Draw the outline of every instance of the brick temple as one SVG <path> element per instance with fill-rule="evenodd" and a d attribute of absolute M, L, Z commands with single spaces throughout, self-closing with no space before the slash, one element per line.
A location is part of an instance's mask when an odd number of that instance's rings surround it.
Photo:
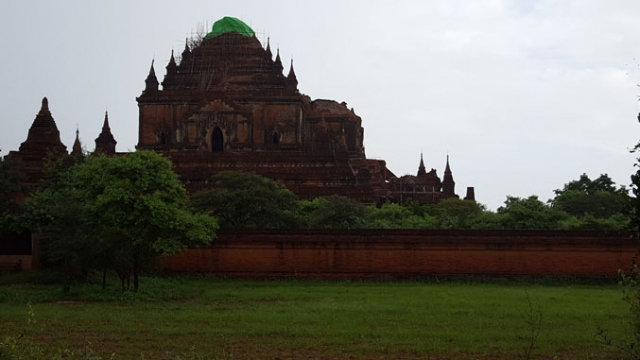
<path fill-rule="evenodd" d="M 433 168 L 427 173 L 421 156 L 417 174 L 397 177 L 387 167 L 385 161 L 366 158 L 362 120 L 345 102 L 312 98 L 300 92 L 292 60 L 286 74 L 278 49 L 274 58 L 269 42 L 263 47 L 251 28 L 236 18 L 223 18 L 214 24 L 212 31 L 203 38 L 188 41 L 178 59 L 172 52 L 163 79 L 159 81 L 152 61 L 142 94 L 137 98 L 139 109 L 139 135 L 137 148 L 156 151 L 172 160 L 174 169 L 190 192 L 211 188 L 210 177 L 221 171 L 244 171 L 253 172 L 275 180 L 289 189 L 303 200 L 336 194 L 356 199 L 364 203 L 377 204 L 387 201 L 402 201 L 411 198 L 423 203 L 436 203 L 443 199 L 457 197 L 448 157 L 442 182 Z M 18 151 L 12 152 L 7 156 L 20 159 L 32 185 L 42 176 L 42 160 L 50 152 L 54 157 L 66 152 L 45 98 L 27 138 Z M 116 141 L 110 130 L 108 118 L 105 114 L 103 129 L 96 140 L 96 152 L 116 155 Z M 474 200 L 473 188 L 468 188 L 465 199 Z M 77 136 L 73 151 L 82 151 Z"/>

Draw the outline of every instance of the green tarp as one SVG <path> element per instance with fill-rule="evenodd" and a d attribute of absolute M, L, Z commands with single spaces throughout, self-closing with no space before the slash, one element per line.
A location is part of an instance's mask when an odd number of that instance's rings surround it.
<path fill-rule="evenodd" d="M 230 17 L 225 17 L 215 22 L 212 28 L 212 31 L 205 36 L 205 39 L 208 39 L 216 37 L 226 33 L 234 32 L 247 37 L 254 37 L 254 31 L 246 24 L 240 20 L 236 18 Z"/>

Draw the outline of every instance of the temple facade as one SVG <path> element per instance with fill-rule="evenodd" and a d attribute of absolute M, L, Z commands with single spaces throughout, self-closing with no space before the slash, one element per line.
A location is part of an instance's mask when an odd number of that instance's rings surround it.
<path fill-rule="evenodd" d="M 446 198 L 457 197 L 448 158 L 442 182 L 433 169 L 426 173 L 422 157 L 417 175 L 397 177 L 389 170 L 383 160 L 366 159 L 362 120 L 346 103 L 320 99 L 314 100 L 300 92 L 292 60 L 286 75 L 278 49 L 274 58 L 269 42 L 264 48 L 250 27 L 235 18 L 223 18 L 214 24 L 213 31 L 201 39 L 187 41 L 181 54 L 176 56 L 172 53 L 161 82 L 157 77 L 153 60 L 142 92 L 137 99 L 139 109 L 137 149 L 153 150 L 173 160 L 174 169 L 190 192 L 210 188 L 210 177 L 221 171 L 249 171 L 274 179 L 303 199 L 339 194 L 372 204 L 388 201 L 402 201 L 412 198 L 422 203 L 435 203 Z M 57 154 L 66 153 L 66 147 L 62 144 L 45 100 L 19 152 L 12 152 L 9 156 L 35 159 L 47 151 Z M 106 113 L 102 130 L 96 141 L 96 152 L 112 155 L 116 154 L 116 141 L 110 129 Z"/>

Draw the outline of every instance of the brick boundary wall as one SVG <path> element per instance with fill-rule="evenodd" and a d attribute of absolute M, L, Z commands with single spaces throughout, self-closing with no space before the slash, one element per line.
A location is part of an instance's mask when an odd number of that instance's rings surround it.
<path fill-rule="evenodd" d="M 253 231 L 221 232 L 210 246 L 188 249 L 179 255 L 162 258 L 162 268 L 172 272 L 200 272 L 219 276 L 257 278 L 290 277 L 333 279 L 401 278 L 462 275 L 499 276 L 567 276 L 590 277 L 615 276 L 619 269 L 628 270 L 640 246 L 638 238 L 627 232 L 502 231 L 416 230 L 364 230 L 350 231 L 298 230 L 294 231 Z"/>
<path fill-rule="evenodd" d="M 7 272 L 14 272 L 31 270 L 33 269 L 32 262 L 32 255 L 0 255 L 0 273 Z"/>

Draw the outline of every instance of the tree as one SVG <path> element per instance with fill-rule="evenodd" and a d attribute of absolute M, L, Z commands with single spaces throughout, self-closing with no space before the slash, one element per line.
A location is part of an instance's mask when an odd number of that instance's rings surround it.
<path fill-rule="evenodd" d="M 386 203 L 379 208 L 371 206 L 367 207 L 363 221 L 363 227 L 370 229 L 430 229 L 438 227 L 436 218 L 427 214 L 423 215 L 418 215 L 412 210 L 416 209 L 411 204 L 407 206 L 398 204 Z"/>
<path fill-rule="evenodd" d="M 17 199 L 25 189 L 21 186 L 25 179 L 24 174 L 20 172 L 20 168 L 18 160 L 13 160 L 5 158 L 0 158 L 0 235 L 7 232 L 12 232 L 21 231 L 15 219 L 21 207 Z"/>
<path fill-rule="evenodd" d="M 560 229 L 565 230 L 586 230 L 595 231 L 593 230 L 602 231 L 618 231 L 626 229 L 629 227 L 630 220 L 625 214 L 615 214 L 607 218 L 597 218 L 589 214 L 579 217 L 571 216 L 567 219 L 563 220 L 558 223 Z"/>
<path fill-rule="evenodd" d="M 133 290 L 137 292 L 139 285 L 139 273 L 142 267 L 162 255 L 178 253 L 189 244 L 207 244 L 213 239 L 217 225 L 215 219 L 203 214 L 194 215 L 187 208 L 187 195 L 177 176 L 172 170 L 170 161 L 153 152 L 139 151 L 128 155 L 115 157 L 93 156 L 59 174 L 56 184 L 38 191 L 29 202 L 28 222 L 41 232 L 43 243 L 57 246 L 42 246 L 50 250 L 48 255 L 54 259 L 67 261 L 72 268 L 93 269 L 104 266 L 105 260 L 113 266 L 120 276 L 123 284 L 133 274 Z"/>
<path fill-rule="evenodd" d="M 554 207 L 564 211 L 570 215 L 580 217 L 588 214 L 597 219 L 601 219 L 608 218 L 616 214 L 621 214 L 628 201 L 627 189 L 623 186 L 616 188 L 615 184 L 606 173 L 593 180 L 591 180 L 586 174 L 582 174 L 579 179 L 570 182 L 564 185 L 563 189 L 558 189 L 554 190 L 555 196 L 550 202 Z"/>
<path fill-rule="evenodd" d="M 457 198 L 449 198 L 441 201 L 435 205 L 435 210 L 439 212 L 440 228 L 449 229 L 462 229 L 469 228 L 472 222 L 481 216 L 484 210 L 483 206 L 474 201 L 466 200 L 461 200 Z"/>
<path fill-rule="evenodd" d="M 498 208 L 497 213 L 502 216 L 503 226 L 504 229 L 524 230 L 553 230 L 559 228 L 559 222 L 569 217 L 565 212 L 551 207 L 538 200 L 537 196 L 533 195 L 525 199 L 516 197 L 508 196 L 504 206 Z"/>
<path fill-rule="evenodd" d="M 631 227 L 636 231 L 640 231 L 640 158 L 638 158 L 636 164 L 633 165 L 637 168 L 637 172 L 631 175 L 632 188 L 631 190 L 633 195 L 634 196 L 630 198 L 628 211 L 631 221 Z M 634 151 L 638 151 L 640 148 L 640 141 L 633 150 Z M 639 120 L 640 120 L 640 115 L 638 116 Z M 637 338 L 640 340 L 640 337 Z M 639 316 L 640 318 L 640 311 Z"/>
<path fill-rule="evenodd" d="M 211 179 L 216 188 L 194 194 L 191 199 L 191 205 L 195 210 L 212 214 L 220 220 L 220 226 L 225 229 L 250 228 L 291 228 L 297 226 L 296 214 L 298 207 L 296 196 L 289 190 L 270 179 L 258 175 L 254 173 L 225 171 L 217 174 Z"/>
<path fill-rule="evenodd" d="M 351 229 L 363 227 L 363 220 L 365 213 L 365 206 L 357 201 L 343 196 L 335 195 L 317 198 L 309 202 L 301 202 L 301 215 L 306 221 L 306 227 L 314 229 Z"/>
<path fill-rule="evenodd" d="M 473 220 L 470 225 L 470 228 L 475 229 L 500 230 L 505 229 L 506 224 L 508 219 L 507 214 L 502 213 L 498 213 L 490 211 L 484 211 L 481 215 L 474 219 Z"/>

